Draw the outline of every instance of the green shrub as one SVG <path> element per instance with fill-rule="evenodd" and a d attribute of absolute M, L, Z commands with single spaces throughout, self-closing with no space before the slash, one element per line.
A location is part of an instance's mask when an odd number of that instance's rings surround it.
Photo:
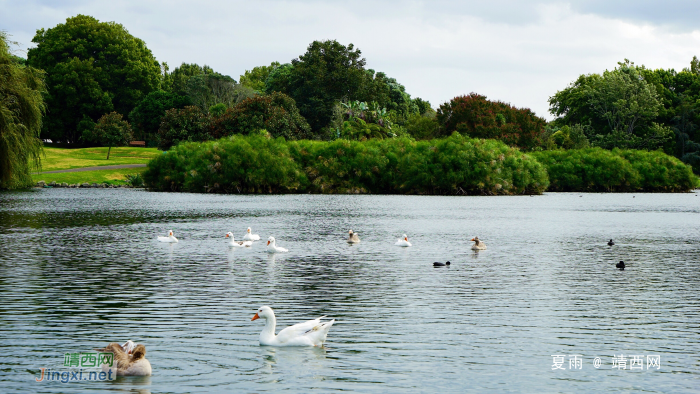
<path fill-rule="evenodd" d="M 249 136 L 236 135 L 207 143 L 183 143 L 150 162 L 144 177 L 147 186 L 153 190 L 234 193 L 277 193 L 300 192 L 323 193 L 442 194 L 505 194 L 542 193 L 548 185 L 547 175 L 543 166 L 531 157 L 498 141 L 472 139 L 456 134 L 446 139 L 418 141 L 406 138 L 374 139 L 363 141 L 340 139 L 330 142 L 301 140 L 288 142 L 281 138 L 273 139 L 259 133 Z"/>
<path fill-rule="evenodd" d="M 598 148 L 572 150 L 556 150 L 537 152 L 531 154 L 547 168 L 550 184 L 549 191 L 562 192 L 631 192 L 636 191 L 659 192 L 677 192 L 690 190 L 696 182 L 692 170 L 677 159 L 658 151 L 651 152 L 645 151 L 615 149 L 611 151 Z"/>

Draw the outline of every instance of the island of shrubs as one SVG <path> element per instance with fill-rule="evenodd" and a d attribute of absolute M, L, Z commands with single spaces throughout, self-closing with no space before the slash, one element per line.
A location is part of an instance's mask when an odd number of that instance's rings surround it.
<path fill-rule="evenodd" d="M 235 135 L 214 141 L 181 143 L 150 162 L 144 176 L 146 184 L 151 190 L 172 191 L 233 193 L 366 193 L 389 194 L 477 194 L 481 195 L 540 194 L 549 186 L 545 168 L 532 157 L 499 141 L 468 138 L 457 134 L 447 138 L 417 141 L 406 138 L 387 139 L 316 141 L 307 140 L 287 141 L 283 137 L 271 138 L 265 131 L 247 136 Z"/>
<path fill-rule="evenodd" d="M 305 140 L 287 141 L 283 137 L 273 138 L 264 131 L 245 136 L 235 135 L 214 141 L 181 143 L 150 162 L 144 176 L 146 186 L 153 190 L 167 191 L 233 193 L 363 193 L 388 194 L 491 195 L 540 194 L 545 191 L 618 192 L 646 191 L 651 192 L 678 192 L 691 190 L 697 181 L 690 168 L 678 159 L 657 151 L 647 151 L 592 148 L 534 152 L 527 154 L 500 141 L 468 138 L 456 133 L 448 138 L 416 141 L 406 138 L 387 139 L 316 141 Z"/>

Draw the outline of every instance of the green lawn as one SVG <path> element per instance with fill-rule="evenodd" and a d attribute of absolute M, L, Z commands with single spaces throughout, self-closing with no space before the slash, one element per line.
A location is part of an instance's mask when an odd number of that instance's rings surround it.
<path fill-rule="evenodd" d="M 48 184 L 53 181 L 60 183 L 65 182 L 69 184 L 95 183 L 126 184 L 126 175 L 133 174 L 142 174 L 147 169 L 145 167 L 141 168 L 134 168 L 90 171 L 61 173 L 32 175 L 35 182 L 42 180 Z"/>
<path fill-rule="evenodd" d="M 41 171 L 48 171 L 88 167 L 99 166 L 129 164 L 146 164 L 153 158 L 163 153 L 155 148 L 115 147 L 111 149 L 110 158 L 106 160 L 108 147 L 102 147 L 71 149 L 48 147 L 44 147 L 44 151 L 46 155 L 41 161 L 42 166 Z"/>
<path fill-rule="evenodd" d="M 102 147 L 71 149 L 48 147 L 44 147 L 45 156 L 41 160 L 42 167 L 40 171 L 49 171 L 89 167 L 129 164 L 146 164 L 153 158 L 163 153 L 155 148 L 115 147 L 111 149 L 110 160 L 106 160 L 108 148 Z M 88 171 L 48 174 L 34 173 L 33 178 L 35 182 L 43 180 L 47 183 L 53 182 L 73 184 L 80 183 L 104 183 L 121 184 L 125 183 L 126 175 L 131 174 L 143 173 L 147 168 L 134 168 Z"/>

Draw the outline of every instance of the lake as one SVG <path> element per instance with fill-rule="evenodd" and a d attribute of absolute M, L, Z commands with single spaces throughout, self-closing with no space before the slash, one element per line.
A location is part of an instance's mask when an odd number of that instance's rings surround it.
<path fill-rule="evenodd" d="M 336 391 L 398 393 L 423 392 L 696 392 L 700 386 L 700 197 L 696 194 L 605 194 L 547 193 L 541 196 L 468 197 L 340 195 L 219 195 L 154 193 L 132 189 L 37 189 L 27 192 L 0 192 L 0 343 L 2 347 L 0 393 L 118 392 L 141 393 L 233 392 L 331 392 Z M 123 377 L 107 382 L 36 382 L 42 367 L 63 370 L 64 353 L 84 352 L 128 339 L 145 344 L 153 370 L 151 378 Z M 263 321 L 250 321 L 260 305 L 270 305 L 277 314 L 278 328 L 323 315 L 336 319 L 324 348 L 279 348 L 258 346 Z M 251 247 L 231 250 L 223 237 L 229 230 L 240 240 L 249 226 L 264 239 Z M 270 255 L 265 252 L 265 240 L 272 235 L 289 253 Z M 489 249 L 476 253 L 470 249 L 474 235 L 484 241 Z M 172 229 L 178 244 L 159 243 L 156 238 Z M 349 228 L 359 234 L 362 242 L 353 246 L 345 242 Z M 404 232 L 414 246 L 404 249 L 393 245 Z M 450 260 L 450 267 L 433 268 L 433 262 Z M 623 272 L 614 266 L 621 259 L 627 264 Z"/>

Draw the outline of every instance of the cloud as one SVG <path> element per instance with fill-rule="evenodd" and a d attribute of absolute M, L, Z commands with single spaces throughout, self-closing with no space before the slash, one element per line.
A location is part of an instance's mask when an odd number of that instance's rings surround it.
<path fill-rule="evenodd" d="M 3 11 L 0 23 L 17 40 L 28 46 L 36 29 L 52 27 L 79 13 L 91 15 L 100 20 L 121 23 L 134 35 L 144 40 L 158 60 L 167 62 L 173 68 L 183 62 L 206 64 L 237 79 L 245 70 L 274 61 L 287 62 L 303 53 L 313 40 L 336 39 L 344 44 L 352 43 L 361 50 L 369 68 L 384 72 L 404 84 L 411 95 L 428 99 L 435 107 L 455 96 L 475 92 L 521 107 L 528 107 L 549 119 L 547 99 L 582 74 L 595 73 L 614 68 L 617 62 L 626 58 L 651 68 L 682 68 L 688 65 L 700 43 L 700 32 L 688 22 L 698 13 L 694 2 L 659 3 L 648 1 L 604 3 L 600 1 L 546 1 L 530 2 L 499 0 L 489 2 L 419 1 L 376 1 L 360 0 L 352 2 L 306 1 L 202 1 L 198 2 L 142 0 L 138 1 L 116 0 L 108 2 L 71 1 L 67 2 L 35 1 L 0 1 Z M 675 15 L 670 9 L 677 10 L 685 16 Z"/>

